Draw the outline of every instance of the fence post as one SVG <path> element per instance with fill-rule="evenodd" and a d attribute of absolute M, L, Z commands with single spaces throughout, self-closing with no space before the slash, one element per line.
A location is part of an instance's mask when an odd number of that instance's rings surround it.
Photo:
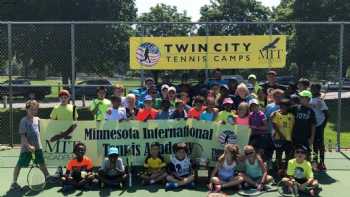
<path fill-rule="evenodd" d="M 205 71 L 205 82 L 207 85 L 209 81 L 209 77 L 208 62 L 208 58 L 209 60 L 208 55 L 208 51 L 206 51 L 206 57 L 207 59 L 205 63 L 206 66 Z M 206 23 L 206 30 L 205 28 L 206 34 L 206 44 L 208 44 L 209 28 L 208 23 Z"/>
<path fill-rule="evenodd" d="M 74 106 L 75 104 L 75 76 L 76 78 L 75 73 L 75 24 L 72 23 L 70 26 L 71 34 L 71 84 L 72 100 Z"/>
<path fill-rule="evenodd" d="M 9 22 L 7 25 L 7 30 L 8 48 L 8 55 L 9 73 L 9 108 L 10 112 L 9 113 L 9 128 L 11 136 L 11 142 L 10 146 L 14 147 L 14 139 L 13 122 L 14 124 L 13 117 L 13 97 L 12 78 L 13 73 L 12 60 L 12 24 Z"/>
<path fill-rule="evenodd" d="M 338 79 L 339 83 L 338 84 L 338 96 L 337 123 L 337 142 L 336 151 L 339 152 L 341 147 L 340 144 L 340 137 L 342 118 L 342 93 L 343 79 L 342 81 L 343 74 L 342 76 L 343 68 L 343 50 L 344 32 L 344 23 L 340 24 L 340 33 L 339 52 L 339 62 Z"/>

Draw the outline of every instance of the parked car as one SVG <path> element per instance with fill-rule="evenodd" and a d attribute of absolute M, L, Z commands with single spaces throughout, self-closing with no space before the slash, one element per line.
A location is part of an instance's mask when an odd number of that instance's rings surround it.
<path fill-rule="evenodd" d="M 12 95 L 17 97 L 18 96 L 24 96 L 22 97 L 29 99 L 27 98 L 42 100 L 46 96 L 51 94 L 51 88 L 50 86 L 36 85 L 35 86 L 31 84 L 30 80 L 26 79 L 15 79 L 13 80 L 12 81 Z M 10 87 L 9 86 L 10 81 L 8 79 L 7 81 L 0 83 L 0 95 L 3 96 L 9 96 Z"/>
<path fill-rule="evenodd" d="M 339 86 L 339 82 L 328 82 L 326 86 L 329 92 L 330 89 L 330 91 L 334 91 L 338 90 Z M 344 78 L 343 81 L 342 90 L 348 90 L 349 92 L 350 88 L 350 79 Z"/>
<path fill-rule="evenodd" d="M 290 84 L 295 84 L 297 82 L 294 76 L 277 76 L 277 81 L 280 85 L 287 86 Z"/>
<path fill-rule="evenodd" d="M 80 82 L 76 85 L 75 90 L 75 97 L 79 99 L 85 96 L 86 99 L 89 99 L 96 98 L 96 92 L 97 88 L 101 86 L 105 86 L 107 89 L 107 95 L 111 95 L 113 91 L 112 84 L 111 82 L 105 79 L 99 79 L 95 80 L 88 80 Z"/>

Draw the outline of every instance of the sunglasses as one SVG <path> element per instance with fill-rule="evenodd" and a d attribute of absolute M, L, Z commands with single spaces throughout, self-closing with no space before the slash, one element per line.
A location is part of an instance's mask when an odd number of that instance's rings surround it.
<path fill-rule="evenodd" d="M 297 154 L 305 154 L 305 151 L 298 150 L 294 152 Z"/>
<path fill-rule="evenodd" d="M 246 156 L 254 154 L 254 152 L 246 152 L 245 154 Z"/>

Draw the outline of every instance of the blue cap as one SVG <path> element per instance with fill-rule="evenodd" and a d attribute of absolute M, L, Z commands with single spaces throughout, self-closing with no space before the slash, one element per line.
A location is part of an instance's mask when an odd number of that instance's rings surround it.
<path fill-rule="evenodd" d="M 114 147 L 110 147 L 108 151 L 108 156 L 115 155 L 119 155 L 119 151 L 118 148 Z"/>

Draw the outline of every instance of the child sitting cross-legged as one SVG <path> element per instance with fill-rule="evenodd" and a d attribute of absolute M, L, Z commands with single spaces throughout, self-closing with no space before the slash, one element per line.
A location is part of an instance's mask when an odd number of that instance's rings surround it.
<path fill-rule="evenodd" d="M 255 153 L 254 147 L 250 145 L 246 145 L 244 148 L 244 153 L 245 157 L 244 164 L 244 174 L 242 174 L 243 177 L 245 182 L 248 186 L 252 186 L 257 188 L 257 190 L 263 190 L 265 184 L 270 183 L 268 182 L 274 181 L 272 177 L 268 175 L 267 169 L 263 161 L 259 155 Z"/>
<path fill-rule="evenodd" d="M 98 172 L 98 177 L 100 181 L 100 183 L 102 187 L 107 186 L 119 186 L 121 187 L 126 185 L 125 183 L 127 176 L 125 172 L 125 168 L 123 163 L 122 158 L 119 157 L 119 149 L 115 147 L 110 147 L 108 151 L 108 156 L 102 163 L 100 168 Z"/>
<path fill-rule="evenodd" d="M 141 175 L 144 184 L 153 184 L 166 179 L 167 174 L 165 169 L 166 165 L 166 164 L 163 157 L 160 154 L 160 144 L 157 142 L 151 144 L 150 153 L 146 158 L 144 164 L 145 169 L 145 173 Z"/>
<path fill-rule="evenodd" d="M 66 192 L 73 189 L 86 189 L 94 180 L 94 176 L 92 172 L 93 168 L 93 163 L 91 159 L 89 157 L 85 156 L 86 150 L 86 145 L 82 143 L 77 143 L 74 147 L 73 151 L 75 155 L 75 157 L 68 162 L 66 168 L 67 169 L 66 174 L 62 177 L 63 185 L 63 192 Z"/>
<path fill-rule="evenodd" d="M 190 188 L 194 187 L 194 176 L 193 172 L 192 163 L 190 159 L 187 155 L 188 149 L 186 144 L 184 143 L 177 143 L 174 147 L 175 154 L 173 155 L 172 155 L 170 163 L 168 165 L 168 176 L 166 177 L 167 181 L 166 186 L 165 185 L 166 190 L 174 189 L 179 187 L 186 186 Z"/>
<path fill-rule="evenodd" d="M 231 144 L 226 144 L 224 148 L 224 153 L 219 157 L 218 162 L 216 166 L 212 172 L 211 179 L 209 184 L 208 187 L 211 192 L 220 192 L 222 188 L 226 188 L 230 187 L 239 186 L 244 180 L 240 173 L 239 174 L 237 173 L 238 161 L 239 149 L 237 145 Z"/>
<path fill-rule="evenodd" d="M 320 190 L 318 182 L 314 177 L 311 164 L 306 159 L 308 148 L 303 145 L 296 145 L 295 152 L 295 158 L 288 161 L 287 177 L 283 178 L 282 181 L 289 189 L 290 192 L 293 192 L 293 188 L 294 188 L 296 184 L 297 186 L 298 191 L 306 192 L 307 193 L 311 196 L 317 196 L 317 195 Z"/>

